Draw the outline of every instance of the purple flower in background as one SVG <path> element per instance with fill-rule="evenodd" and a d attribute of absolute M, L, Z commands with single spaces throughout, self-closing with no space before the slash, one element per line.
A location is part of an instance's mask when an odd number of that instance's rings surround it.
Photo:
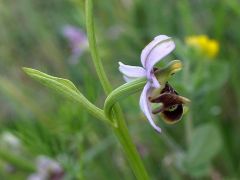
<path fill-rule="evenodd" d="M 37 159 L 37 172 L 33 174 L 31 174 L 28 178 L 28 180 L 63 180 L 64 178 L 64 172 L 59 163 L 45 156 L 39 156 Z"/>
<path fill-rule="evenodd" d="M 73 64 L 76 64 L 78 59 L 82 54 L 88 47 L 88 42 L 86 34 L 79 28 L 74 26 L 69 25 L 65 25 L 63 29 L 63 35 L 68 39 L 69 43 L 72 53 L 72 55 L 70 59 Z"/>
<path fill-rule="evenodd" d="M 153 120 L 152 115 L 151 107 L 149 99 L 151 93 L 153 89 L 160 88 L 160 85 L 154 73 L 154 65 L 174 50 L 175 46 L 175 44 L 171 38 L 165 35 L 160 35 L 156 37 L 155 37 L 153 41 L 152 41 L 142 50 L 141 57 L 141 62 L 143 67 L 134 66 L 126 65 L 120 62 L 119 63 L 119 69 L 120 71 L 123 75 L 126 82 L 142 77 L 146 77 L 147 78 L 147 82 L 143 89 L 143 90 L 140 97 L 140 105 L 141 109 L 147 118 L 149 122 L 156 131 L 161 132 L 161 128 L 157 126 Z"/>

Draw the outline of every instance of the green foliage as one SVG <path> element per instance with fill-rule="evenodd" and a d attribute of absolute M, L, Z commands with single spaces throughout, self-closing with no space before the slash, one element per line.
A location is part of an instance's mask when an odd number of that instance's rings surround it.
<path fill-rule="evenodd" d="M 212 158 L 218 153 L 221 148 L 222 142 L 221 137 L 219 132 L 215 126 L 210 124 L 204 124 L 206 125 L 198 126 L 196 129 L 193 134 L 192 140 L 189 147 L 187 154 L 187 159 L 189 166 L 197 166 L 211 162 Z"/>
<path fill-rule="evenodd" d="M 222 148 L 223 144 L 221 135 L 219 131 L 215 125 L 210 123 L 207 123 L 197 127 L 194 131 L 192 135 L 191 141 L 186 151 L 182 152 L 179 152 L 175 154 L 175 164 L 178 169 L 185 174 L 188 174 L 196 178 L 200 178 L 204 177 L 209 176 L 212 170 L 212 161 Z"/>
<path fill-rule="evenodd" d="M 140 54 L 143 47 L 155 36 L 159 34 L 166 34 L 173 37 L 177 44 L 176 49 L 169 59 L 180 59 L 183 64 L 183 70 L 172 77 L 169 83 L 174 87 L 179 94 L 188 97 L 191 101 L 190 108 L 181 121 L 175 125 L 165 125 L 159 117 L 158 122 L 167 136 L 157 134 L 153 131 L 140 111 L 139 106 L 139 93 L 121 101 L 132 137 L 140 153 L 151 179 L 210 179 L 216 177 L 224 179 L 239 179 L 240 175 L 239 133 L 240 121 L 240 87 L 239 83 L 240 71 L 239 51 L 240 43 L 240 12 L 238 0 L 218 1 L 189 1 L 185 0 L 173 1 L 155 0 L 151 1 L 139 0 L 135 1 L 131 0 L 94 0 L 94 9 L 96 36 L 99 53 L 111 84 L 115 89 L 124 83 L 118 69 L 118 61 L 133 65 L 140 65 Z M 46 155 L 58 161 L 65 170 L 67 179 L 135 179 L 115 138 L 102 122 L 95 120 L 99 118 L 105 121 L 104 114 L 99 108 L 96 112 L 96 106 L 103 108 L 105 97 L 96 74 L 88 51 L 84 52 L 75 65 L 70 63 L 71 50 L 66 39 L 61 35 L 62 27 L 67 24 L 72 24 L 85 30 L 84 0 L 29 0 L 13 1 L 1 0 L 0 5 L 0 135 L 1 152 L 6 152 L 0 155 L 0 179 L 26 179 L 30 174 L 29 169 L 21 165 L 21 160 L 27 159 L 26 163 L 35 164 L 36 158 L 40 155 Z M 214 59 L 210 60 L 192 51 L 183 41 L 187 35 L 205 34 L 219 42 L 220 48 L 218 56 Z M 6 131 L 14 133 L 21 143 L 21 148 L 13 150 L 2 145 L 2 134 Z M 32 67 L 67 79 L 54 77 L 33 69 L 25 69 L 29 75 L 66 98 L 51 93 L 41 86 L 28 78 L 22 71 L 21 67 Z M 192 130 L 188 131 L 186 125 L 189 119 L 192 124 Z M 159 64 L 162 68 L 168 63 L 168 57 Z M 8 171 L 7 167 L 16 161 L 13 171 Z"/>
<path fill-rule="evenodd" d="M 200 176 L 209 174 L 210 170 L 210 162 L 211 164 L 213 158 L 217 155 L 222 146 L 222 140 L 220 134 L 218 130 L 214 125 L 210 124 L 206 124 L 204 125 L 198 126 L 195 130 L 193 134 L 192 140 L 185 156 L 185 166 L 189 173 L 195 176 Z"/>

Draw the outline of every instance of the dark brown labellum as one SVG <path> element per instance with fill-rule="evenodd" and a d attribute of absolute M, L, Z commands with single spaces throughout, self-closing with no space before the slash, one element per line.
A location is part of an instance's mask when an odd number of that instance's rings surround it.
<path fill-rule="evenodd" d="M 165 86 L 162 90 L 158 96 L 154 97 L 149 97 L 149 101 L 152 103 L 161 103 L 162 105 L 161 107 L 154 110 L 151 112 L 154 114 L 160 113 L 160 114 L 164 120 L 168 123 L 174 123 L 180 120 L 183 114 L 183 104 L 187 103 L 186 102 L 186 98 L 183 97 L 178 95 L 178 94 L 167 82 Z"/>

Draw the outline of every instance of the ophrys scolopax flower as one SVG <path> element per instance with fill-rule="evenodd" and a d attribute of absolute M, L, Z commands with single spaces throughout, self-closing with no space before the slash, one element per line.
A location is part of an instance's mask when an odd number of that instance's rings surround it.
<path fill-rule="evenodd" d="M 166 99 L 169 100 L 173 99 L 177 97 L 177 93 L 165 94 L 162 96 L 161 95 L 160 102 L 157 98 L 157 102 L 155 102 L 155 98 L 151 98 L 151 95 L 154 89 L 164 89 L 166 84 L 160 84 L 156 76 L 160 69 L 153 66 L 174 50 L 175 44 L 171 38 L 165 35 L 160 35 L 156 37 L 142 50 L 141 57 L 141 62 L 143 67 L 134 66 L 126 65 L 120 62 L 119 63 L 119 69 L 123 76 L 126 82 L 139 78 L 143 77 L 147 77 L 147 82 L 142 91 L 140 98 L 140 105 L 141 109 L 147 118 L 149 122 L 156 131 L 161 132 L 161 128 L 155 124 L 153 118 L 153 114 L 158 113 L 155 111 L 152 112 L 151 102 L 152 103 L 162 103 L 163 109 L 159 110 L 159 112 L 167 117 L 171 117 L 168 114 L 167 109 L 168 107 L 169 112 L 175 112 L 175 106 L 176 110 L 182 112 L 182 110 L 180 109 L 185 102 L 178 102 L 175 104 L 171 104 L 171 106 L 166 106 Z M 162 101 L 162 97 L 164 97 L 165 101 Z M 172 106 L 173 110 L 170 109 Z M 181 114 L 179 117 L 181 118 Z"/>

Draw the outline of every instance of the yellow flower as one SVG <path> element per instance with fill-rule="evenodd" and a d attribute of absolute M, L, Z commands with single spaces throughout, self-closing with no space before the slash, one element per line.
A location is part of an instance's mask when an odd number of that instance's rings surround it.
<path fill-rule="evenodd" d="M 217 53 L 218 55 L 219 49 L 219 43 L 215 40 L 210 40 L 208 46 L 208 53 L 209 57 L 213 58 L 216 57 Z"/>
<path fill-rule="evenodd" d="M 207 56 L 207 57 L 212 59 L 217 56 L 217 55 L 219 51 L 219 45 L 218 41 L 211 39 L 207 38 L 209 37 L 205 35 L 198 35 L 196 36 L 190 36 L 186 37 L 185 42 L 188 45 L 195 48 L 201 52 L 199 53 L 201 53 Z"/>

